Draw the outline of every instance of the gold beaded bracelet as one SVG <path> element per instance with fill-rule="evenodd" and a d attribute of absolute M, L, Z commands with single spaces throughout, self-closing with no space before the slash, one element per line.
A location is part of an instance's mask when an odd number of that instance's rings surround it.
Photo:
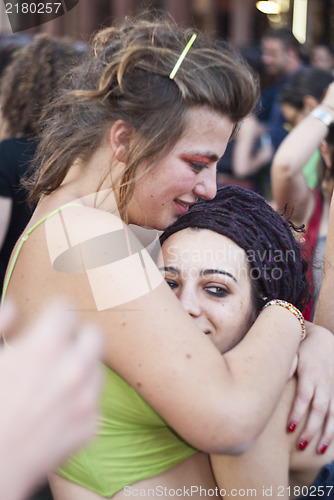
<path fill-rule="evenodd" d="M 269 301 L 263 306 L 261 310 L 262 310 L 271 305 L 277 305 L 287 309 L 299 320 L 302 329 L 301 340 L 304 340 L 306 336 L 306 332 L 305 321 L 303 316 L 299 309 L 292 304 L 286 301 L 278 299 L 274 299 Z"/>

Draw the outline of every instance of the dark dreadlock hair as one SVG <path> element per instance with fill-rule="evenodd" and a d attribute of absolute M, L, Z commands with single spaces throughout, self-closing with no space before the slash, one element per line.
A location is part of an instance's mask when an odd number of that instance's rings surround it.
<path fill-rule="evenodd" d="M 233 241 L 246 252 L 249 264 L 253 299 L 255 308 L 259 312 L 266 301 L 277 298 L 288 301 L 303 311 L 310 297 L 309 287 L 306 277 L 308 265 L 301 252 L 301 248 L 294 236 L 289 222 L 276 212 L 272 208 L 261 196 L 250 190 L 237 186 L 226 186 L 218 190 L 216 197 L 210 201 L 201 200 L 193 206 L 163 233 L 160 239 L 161 245 L 173 234 L 183 229 L 189 228 L 198 229 L 208 229 L 227 237 Z"/>

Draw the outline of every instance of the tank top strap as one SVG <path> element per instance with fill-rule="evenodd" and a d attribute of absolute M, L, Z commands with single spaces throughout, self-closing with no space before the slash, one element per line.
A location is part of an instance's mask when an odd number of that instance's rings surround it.
<path fill-rule="evenodd" d="M 23 245 L 30 235 L 34 230 L 48 219 L 65 209 L 69 207 L 78 206 L 83 206 L 78 203 L 69 203 L 64 205 L 63 205 L 56 209 L 45 216 L 36 223 L 24 234 L 20 240 L 12 258 L 6 275 L 3 287 L 1 302 L 4 300 L 10 280 L 16 264 L 19 255 Z"/>

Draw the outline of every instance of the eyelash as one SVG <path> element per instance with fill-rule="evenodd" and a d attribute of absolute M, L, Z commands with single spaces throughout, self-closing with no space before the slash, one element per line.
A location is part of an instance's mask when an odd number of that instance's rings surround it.
<path fill-rule="evenodd" d="M 228 290 L 225 287 L 221 286 L 207 286 L 209 287 L 205 287 L 205 291 L 210 295 L 214 296 L 215 297 L 222 298 L 229 294 Z M 211 289 L 220 290 L 219 292 L 217 291 L 215 292 Z"/>
<path fill-rule="evenodd" d="M 197 163 L 195 162 L 190 162 L 189 160 L 189 164 L 192 169 L 197 173 L 201 172 L 204 169 L 208 167 L 206 164 Z"/>
<path fill-rule="evenodd" d="M 208 286 L 203 289 L 208 293 L 208 294 L 214 297 L 218 298 L 222 298 L 228 295 L 230 293 L 229 292 L 225 287 L 221 286 Z M 179 286 L 176 282 L 170 279 L 165 279 L 165 280 L 171 289 L 174 290 Z M 215 290 L 217 291 L 212 291 Z"/>
<path fill-rule="evenodd" d="M 166 279 L 165 277 L 165 280 L 169 286 L 172 290 L 178 287 L 177 283 L 174 281 L 170 279 Z"/>

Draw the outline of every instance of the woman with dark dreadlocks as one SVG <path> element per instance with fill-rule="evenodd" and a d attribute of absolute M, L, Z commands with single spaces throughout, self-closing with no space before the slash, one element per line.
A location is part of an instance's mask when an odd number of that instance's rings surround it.
<path fill-rule="evenodd" d="M 309 288 L 306 276 L 308 266 L 302 255 L 300 246 L 292 232 L 289 223 L 274 211 L 261 196 L 247 189 L 235 186 L 227 186 L 218 191 L 216 198 L 211 201 L 200 201 L 165 231 L 161 238 L 162 248 L 159 265 L 167 282 L 186 310 L 222 354 L 231 349 L 245 336 L 253 322 L 267 304 L 290 302 L 303 309 L 309 298 Z M 296 389 L 296 379 L 292 377 L 271 419 L 252 447 L 240 456 L 212 455 L 211 461 L 221 496 L 241 498 L 251 487 L 257 498 L 274 497 L 292 498 L 304 495 L 317 496 L 322 490 L 325 496 L 330 497 L 334 476 L 334 461 L 328 465 L 328 461 L 334 460 L 334 445 L 316 447 L 316 440 L 309 444 L 305 440 L 294 436 L 295 424 L 291 421 L 287 433 L 286 424 Z"/>

